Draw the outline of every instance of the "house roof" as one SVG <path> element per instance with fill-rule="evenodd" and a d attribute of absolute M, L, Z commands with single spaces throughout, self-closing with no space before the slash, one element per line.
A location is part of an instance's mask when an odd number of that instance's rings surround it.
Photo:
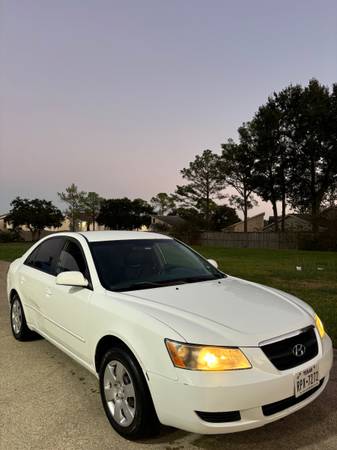
<path fill-rule="evenodd" d="M 310 221 L 305 218 L 301 218 L 300 215 L 294 214 L 286 214 L 284 220 L 285 220 L 290 217 L 294 217 L 303 222 L 303 221 L 311 223 Z M 272 222 L 270 223 L 264 227 L 263 231 L 266 230 L 273 228 L 274 228 L 275 224 L 275 222 Z M 280 218 L 279 216 L 277 222 L 279 224 L 281 224 L 282 220 L 281 216 Z"/>
<path fill-rule="evenodd" d="M 331 211 L 337 211 L 337 205 L 333 205 L 335 206 L 330 206 L 322 210 L 322 214 L 323 213 Z"/>
<path fill-rule="evenodd" d="M 320 215 L 321 217 L 322 218 L 326 220 L 335 220 L 337 217 L 337 205 L 335 206 L 330 206 L 322 210 Z"/>
<path fill-rule="evenodd" d="M 247 223 L 261 216 L 264 217 L 265 213 L 263 212 L 258 214 L 247 218 Z M 237 225 L 245 223 L 244 222 L 244 220 L 239 220 L 241 221 L 235 222 L 235 223 L 228 226 L 223 229 L 227 230 L 225 229 L 230 229 L 236 227 Z"/>
<path fill-rule="evenodd" d="M 304 222 L 307 224 L 311 225 L 312 224 L 312 220 L 310 215 L 308 214 L 288 214 L 285 216 L 285 220 L 290 217 L 295 219 L 298 221 L 303 223 Z M 275 222 L 273 222 L 265 226 L 263 230 L 267 230 L 273 228 L 275 224 Z M 282 219 L 283 218 L 279 217 L 277 222 L 281 225 Z"/>
<path fill-rule="evenodd" d="M 160 221 L 165 223 L 171 226 L 175 226 L 183 224 L 186 222 L 183 218 L 177 215 L 173 215 L 161 216 L 155 215 L 157 216 L 152 216 L 155 218 Z"/>

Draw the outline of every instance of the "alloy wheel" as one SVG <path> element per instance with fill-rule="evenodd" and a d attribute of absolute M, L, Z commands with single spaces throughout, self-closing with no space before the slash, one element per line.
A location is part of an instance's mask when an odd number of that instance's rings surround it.
<path fill-rule="evenodd" d="M 131 376 L 123 364 L 120 361 L 114 360 L 108 363 L 104 372 L 104 393 L 107 404 L 114 419 L 121 427 L 129 427 L 133 422 L 136 410 L 136 398 L 135 391 Z"/>
<path fill-rule="evenodd" d="M 21 330 L 23 318 L 22 309 L 21 305 L 19 301 L 20 300 L 15 299 L 13 302 L 12 307 L 11 317 L 13 329 L 15 333 L 15 334 L 19 334 Z"/>

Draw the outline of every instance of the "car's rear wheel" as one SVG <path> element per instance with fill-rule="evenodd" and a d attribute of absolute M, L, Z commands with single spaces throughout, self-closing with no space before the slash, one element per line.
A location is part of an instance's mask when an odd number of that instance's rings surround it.
<path fill-rule="evenodd" d="M 99 375 L 100 379 L 100 389 L 103 405 L 107 416 L 112 426 L 119 434 L 128 439 L 137 439 L 152 436 L 158 433 L 159 429 L 159 422 L 157 418 L 150 393 L 144 376 L 142 370 L 137 362 L 131 354 L 126 350 L 120 348 L 116 348 L 108 351 L 105 355 L 102 362 Z"/>
<path fill-rule="evenodd" d="M 10 315 L 11 326 L 12 332 L 15 338 L 20 341 L 25 341 L 33 338 L 36 335 L 28 328 L 22 304 L 18 295 L 14 294 L 11 302 Z"/>

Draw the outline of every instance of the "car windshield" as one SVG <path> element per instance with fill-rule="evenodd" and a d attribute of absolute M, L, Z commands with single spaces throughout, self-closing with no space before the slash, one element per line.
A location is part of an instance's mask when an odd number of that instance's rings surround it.
<path fill-rule="evenodd" d="M 213 280 L 226 277 L 225 275 L 192 250 L 173 239 L 144 239 L 140 240 L 124 240 L 97 242 L 89 243 L 101 284 L 107 289 L 113 291 L 127 291 L 154 288 L 165 286 Z"/>

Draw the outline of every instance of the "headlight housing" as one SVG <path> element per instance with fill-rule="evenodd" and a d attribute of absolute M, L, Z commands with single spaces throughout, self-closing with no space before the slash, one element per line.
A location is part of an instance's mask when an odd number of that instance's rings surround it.
<path fill-rule="evenodd" d="M 166 339 L 165 342 L 168 352 L 175 367 L 192 370 L 209 371 L 218 371 L 237 370 L 248 369 L 252 367 L 247 358 L 239 348 L 225 347 L 202 346 L 193 344 L 187 344 Z"/>
<path fill-rule="evenodd" d="M 319 333 L 321 338 L 323 338 L 325 335 L 326 334 L 325 331 L 323 324 L 320 318 L 319 318 L 317 314 L 315 317 L 315 321 L 316 327 Z"/>

